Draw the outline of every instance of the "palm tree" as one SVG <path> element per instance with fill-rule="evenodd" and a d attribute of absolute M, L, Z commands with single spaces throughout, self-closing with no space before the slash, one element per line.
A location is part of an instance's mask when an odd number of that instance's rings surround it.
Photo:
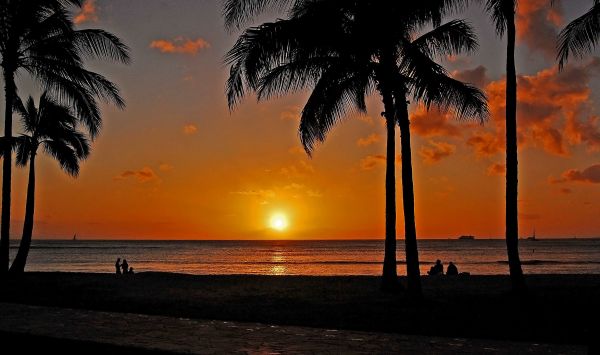
<path fill-rule="evenodd" d="M 561 70 L 567 62 L 571 54 L 577 58 L 581 58 L 586 54 L 591 53 L 596 47 L 600 39 L 600 0 L 594 0 L 592 8 L 587 12 L 570 23 L 560 32 L 559 37 L 558 53 L 559 67 Z"/>
<path fill-rule="evenodd" d="M 70 109 L 53 100 L 46 91 L 41 97 L 37 109 L 31 96 L 25 105 L 17 98 L 14 110 L 19 113 L 26 134 L 16 137 L 17 165 L 24 166 L 29 165 L 29 172 L 24 223 L 22 237 L 17 255 L 10 268 L 10 272 L 24 272 L 28 254 L 31 244 L 34 222 L 36 174 L 35 167 L 36 157 L 40 147 L 49 155 L 58 161 L 61 167 L 67 174 L 76 177 L 79 172 L 79 162 L 88 157 L 90 150 L 89 142 L 84 134 L 78 131 L 76 127 L 78 119 Z"/>
<path fill-rule="evenodd" d="M 463 21 L 451 21 L 413 40 L 416 31 L 429 23 L 437 24 L 431 7 L 405 4 L 398 6 L 373 2 L 332 1 L 309 2 L 296 8 L 290 13 L 290 18 L 248 29 L 229 52 L 226 60 L 232 66 L 227 87 L 229 104 L 232 108 L 245 94 L 246 88 L 257 91 L 259 100 L 310 87 L 312 92 L 303 110 L 300 125 L 300 138 L 308 154 L 312 153 L 316 141 L 323 141 L 327 133 L 345 114 L 350 107 L 366 112 L 365 97 L 375 90 L 382 96 L 387 132 L 386 199 L 386 239 L 382 284 L 385 289 L 393 289 L 397 283 L 396 267 L 395 142 L 395 124 L 400 122 L 402 146 L 402 169 L 408 290 L 415 295 L 421 294 L 418 254 L 414 216 L 414 204 L 407 100 L 409 96 L 429 106 L 434 103 L 444 109 L 453 109 L 461 118 L 475 117 L 483 118 L 488 114 L 484 95 L 477 89 L 449 78 L 444 70 L 430 58 L 434 55 L 444 55 L 476 49 L 476 41 L 470 26 Z M 440 13 L 445 9 L 433 9 Z"/>
<path fill-rule="evenodd" d="M 506 217 L 506 241 L 511 282 L 513 290 L 518 291 L 524 290 L 526 286 L 519 256 L 518 241 L 519 236 L 518 227 L 518 161 L 517 138 L 517 83 L 515 61 L 515 49 L 516 31 L 515 16 L 517 4 L 517 0 L 486 0 L 486 8 L 495 23 L 497 35 L 502 36 L 506 33 L 507 39 L 506 84 Z"/>
<path fill-rule="evenodd" d="M 5 100 L 4 139 L 9 142 L 12 138 L 12 123 L 13 104 L 17 95 L 16 76 L 23 70 L 61 102 L 73 107 L 77 116 L 83 118 L 83 122 L 92 137 L 96 136 L 101 125 L 101 118 L 97 99 L 114 103 L 121 108 L 125 105 L 117 87 L 101 75 L 84 69 L 84 59 L 107 59 L 125 63 L 129 62 L 128 48 L 115 36 L 103 30 L 95 29 L 75 30 L 73 22 L 67 9 L 68 5 L 81 6 L 81 0 L 5 0 L 0 3 L 0 59 L 5 92 Z M 12 157 L 7 143 L 4 150 L 2 189 L 2 209 L 0 235 L 0 274 L 8 271 L 11 194 Z"/>

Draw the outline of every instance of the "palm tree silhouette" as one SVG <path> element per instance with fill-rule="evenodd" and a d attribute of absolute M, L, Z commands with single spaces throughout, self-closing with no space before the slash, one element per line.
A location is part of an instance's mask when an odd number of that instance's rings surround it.
<path fill-rule="evenodd" d="M 515 49 L 516 31 L 515 16 L 518 0 L 486 0 L 486 9 L 494 21 L 497 34 L 502 37 L 506 32 L 507 42 L 506 83 L 506 217 L 506 241 L 511 282 L 513 290 L 518 291 L 524 290 L 526 286 L 519 256 L 518 241 L 519 236 L 518 231 L 518 160 L 517 137 L 517 83 L 515 61 Z"/>
<path fill-rule="evenodd" d="M 84 69 L 84 59 L 106 59 L 125 63 L 129 62 L 128 48 L 115 36 L 105 31 L 97 29 L 76 30 L 67 9 L 68 5 L 82 6 L 80 0 L 7 0 L 0 3 L 0 59 L 5 92 L 5 101 L 4 138 L 8 143 L 12 138 L 12 121 L 13 105 L 17 96 L 16 75 L 22 71 L 26 72 L 46 90 L 66 104 L 72 107 L 93 138 L 97 135 L 101 124 L 101 117 L 97 99 L 116 104 L 120 108 L 125 107 L 117 87 L 103 76 Z M 10 150 L 11 144 L 5 144 L 3 154 L 2 205 L 0 236 L 0 274 L 8 271 L 11 193 L 12 156 Z"/>
<path fill-rule="evenodd" d="M 17 255 L 10 268 L 10 272 L 24 272 L 28 254 L 30 248 L 34 223 L 36 174 L 35 169 L 36 157 L 40 148 L 54 159 L 58 161 L 61 167 L 67 174 L 76 177 L 79 172 L 79 162 L 88 157 L 90 150 L 90 143 L 83 133 L 78 131 L 76 127 L 78 119 L 69 108 L 61 105 L 50 97 L 45 91 L 40 98 L 37 109 L 33 98 L 29 97 L 25 105 L 18 98 L 15 103 L 15 110 L 21 117 L 21 121 L 26 133 L 16 138 L 17 165 L 22 166 L 29 164 L 29 172 L 24 223 L 22 237 Z"/>
<path fill-rule="evenodd" d="M 461 118 L 484 118 L 488 115 L 484 95 L 477 89 L 450 78 L 442 67 L 435 63 L 431 56 L 473 51 L 477 46 L 475 37 L 469 25 L 463 21 L 453 21 L 440 26 L 438 20 L 447 9 L 442 6 L 435 7 L 416 4 L 393 5 L 374 2 L 353 3 L 333 0 L 308 3 L 294 8 L 288 20 L 282 20 L 246 30 L 226 56 L 226 60 L 231 66 L 227 87 L 228 101 L 231 108 L 245 95 L 246 88 L 257 91 L 259 100 L 306 88 L 313 89 L 301 114 L 300 137 L 307 153 L 312 153 L 315 142 L 324 140 L 328 132 L 345 114 L 350 107 L 366 112 L 365 97 L 375 90 L 380 93 L 384 105 L 387 133 L 386 188 L 386 237 L 382 285 L 384 289 L 393 289 L 397 286 L 396 259 L 395 148 L 395 126 L 400 123 L 402 147 L 402 171 L 408 289 L 415 295 L 421 295 L 418 254 L 414 216 L 414 200 L 407 98 L 411 97 L 427 106 L 434 104 L 445 110 L 452 110 Z M 417 30 L 433 22 L 435 29 L 413 40 Z"/>
<path fill-rule="evenodd" d="M 600 39 L 600 1 L 594 0 L 592 8 L 587 12 L 571 22 L 560 32 L 559 36 L 558 53 L 559 67 L 561 70 L 568 61 L 571 54 L 577 58 L 582 58 L 585 54 L 589 54 L 594 50 Z"/>

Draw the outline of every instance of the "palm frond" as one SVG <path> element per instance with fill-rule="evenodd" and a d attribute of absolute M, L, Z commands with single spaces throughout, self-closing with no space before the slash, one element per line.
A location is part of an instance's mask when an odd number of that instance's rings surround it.
<path fill-rule="evenodd" d="M 115 35 L 106 31 L 99 29 L 86 29 L 82 30 L 78 30 L 74 32 L 73 44 L 81 54 L 91 58 L 97 58 L 108 59 L 127 64 L 129 64 L 131 60 L 129 47 L 125 44 Z"/>
<path fill-rule="evenodd" d="M 354 110 L 361 112 L 366 112 L 365 96 L 372 92 L 374 86 L 372 76 L 358 75 L 339 67 L 334 67 L 323 73 L 310 95 L 302 111 L 299 132 L 301 142 L 307 154 L 311 155 L 317 142 L 323 142 L 331 128 L 344 117 L 348 111 Z"/>
<path fill-rule="evenodd" d="M 463 83 L 455 79 L 451 78 L 445 69 L 415 47 L 406 45 L 404 48 L 404 53 L 400 69 L 407 76 L 411 78 L 409 89 L 415 100 L 422 102 L 429 108 L 432 104 L 438 107 L 443 111 L 449 111 L 454 113 L 458 119 L 476 119 L 482 122 L 488 119 L 489 115 L 489 111 L 485 94 L 477 88 L 471 85 Z"/>
<path fill-rule="evenodd" d="M 445 56 L 473 52 L 478 49 L 478 44 L 477 37 L 473 28 L 469 23 L 463 20 L 452 20 L 429 31 L 419 37 L 412 42 L 412 45 L 418 47 L 421 52 L 425 53 L 429 56 Z"/>
<path fill-rule="evenodd" d="M 278 11 L 282 11 L 292 6 L 297 0 L 225 0 L 223 7 L 223 14 L 226 29 L 231 30 L 238 29 L 252 19 L 264 12 L 269 10 Z"/>
<path fill-rule="evenodd" d="M 516 10 L 516 0 L 486 0 L 485 10 L 490 14 L 491 18 L 494 23 L 496 29 L 496 33 L 500 36 L 503 36 L 507 28 L 507 23 L 510 18 L 514 18 L 514 14 Z"/>
<path fill-rule="evenodd" d="M 16 164 L 21 167 L 25 166 L 29 163 L 32 153 L 35 153 L 37 149 L 37 144 L 31 136 L 26 135 L 22 135 L 14 138 L 15 145 L 14 149 L 16 150 Z"/>
<path fill-rule="evenodd" d="M 75 151 L 67 144 L 61 140 L 48 140 L 43 142 L 45 152 L 53 157 L 54 159 L 58 161 L 62 169 L 68 174 L 74 177 L 78 176 L 80 168 L 79 164 L 79 160 L 77 156 Z"/>
<path fill-rule="evenodd" d="M 558 39 L 558 52 L 557 59 L 559 62 L 559 68 L 562 70 L 565 64 L 569 61 L 570 54 L 577 58 L 581 58 L 586 54 L 591 53 L 596 47 L 600 39 L 600 3 L 596 0 L 594 6 L 587 12 L 567 25 L 560 33 Z"/>

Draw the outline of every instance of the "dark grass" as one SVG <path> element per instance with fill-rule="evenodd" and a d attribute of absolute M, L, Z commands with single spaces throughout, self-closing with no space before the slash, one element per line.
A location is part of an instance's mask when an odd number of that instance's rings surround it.
<path fill-rule="evenodd" d="M 74 308 L 175 316 L 191 318 L 230 320 L 319 327 L 443 336 L 517 340 L 595 345 L 600 329 L 598 325 L 600 313 L 600 275 L 544 275 L 528 276 L 529 293 L 519 297 L 511 293 L 509 280 L 506 276 L 423 277 L 425 299 L 420 301 L 411 300 L 404 293 L 388 294 L 380 292 L 378 277 L 308 277 L 286 276 L 198 276 L 162 273 L 143 273 L 132 275 L 61 273 L 29 273 L 2 281 L 0 301 Z"/>

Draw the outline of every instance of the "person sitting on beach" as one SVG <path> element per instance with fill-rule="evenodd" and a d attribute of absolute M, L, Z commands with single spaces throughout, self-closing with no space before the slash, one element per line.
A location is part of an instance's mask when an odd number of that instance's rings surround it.
<path fill-rule="evenodd" d="M 134 274 L 134 268 L 132 267 L 130 267 L 128 271 L 128 274 Z"/>
<path fill-rule="evenodd" d="M 430 271 L 428 271 L 428 274 L 432 276 L 437 275 L 443 275 L 443 265 L 441 262 L 441 260 L 437 259 L 435 265 L 431 267 Z"/>
<path fill-rule="evenodd" d="M 126 260 L 127 259 L 123 259 L 122 265 L 121 265 L 123 273 L 123 274 L 127 274 L 129 269 L 129 266 Z"/>
<path fill-rule="evenodd" d="M 116 274 L 119 275 L 121 274 L 121 265 L 120 260 L 122 259 L 118 258 L 115 264 L 115 266 Z"/>
<path fill-rule="evenodd" d="M 447 268 L 446 275 L 451 276 L 459 275 L 458 274 L 458 270 L 455 264 L 452 263 L 454 262 L 449 262 L 449 264 Z"/>

